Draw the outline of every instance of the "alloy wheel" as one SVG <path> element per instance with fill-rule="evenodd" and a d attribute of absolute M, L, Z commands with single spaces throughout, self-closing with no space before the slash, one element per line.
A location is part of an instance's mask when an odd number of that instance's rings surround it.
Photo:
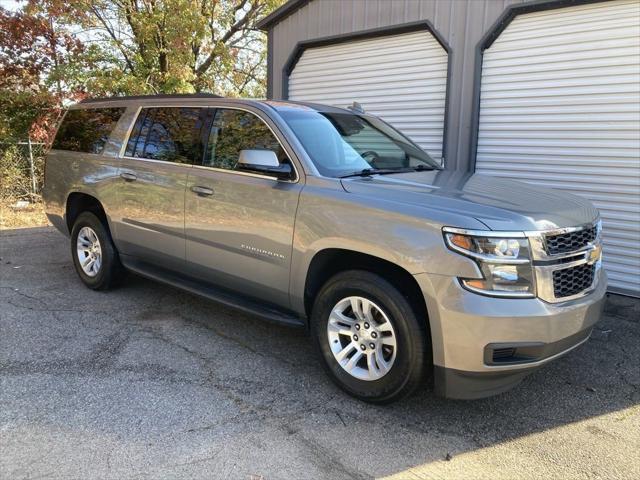
<path fill-rule="evenodd" d="M 330 347 L 335 359 L 346 372 L 358 379 L 368 381 L 378 380 L 389 372 L 396 358 L 397 346 L 395 330 L 384 310 L 372 301 L 360 296 L 352 296 L 340 300 L 332 309 L 327 326 L 327 334 Z"/>
<path fill-rule="evenodd" d="M 94 277 L 99 273 L 102 263 L 102 251 L 100 243 L 96 233 L 92 228 L 85 226 L 80 229 L 77 236 L 76 249 L 79 262 L 84 273 L 90 277 Z"/>

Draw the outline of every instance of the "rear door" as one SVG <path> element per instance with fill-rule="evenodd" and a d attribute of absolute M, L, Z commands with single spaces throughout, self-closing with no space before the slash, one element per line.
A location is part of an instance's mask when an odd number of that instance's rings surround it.
<path fill-rule="evenodd" d="M 121 253 L 173 269 L 183 269 L 185 257 L 184 214 L 184 201 L 187 178 L 194 161 L 200 161 L 203 149 L 201 138 L 202 122 L 201 116 L 206 109 L 194 107 L 151 107 L 141 108 L 128 140 L 120 168 L 117 189 L 116 235 Z"/>
<path fill-rule="evenodd" d="M 302 184 L 296 175 L 289 180 L 280 181 L 274 177 L 243 172 L 236 168 L 240 151 L 246 149 L 269 149 L 274 151 L 281 162 L 290 162 L 289 155 L 268 124 L 255 113 L 238 109 L 221 108 L 211 112 L 213 116 L 208 143 L 202 164 L 191 169 L 187 183 L 185 211 L 186 249 L 187 264 L 190 273 L 207 281 L 280 306 L 288 306 L 289 274 L 295 216 Z"/>

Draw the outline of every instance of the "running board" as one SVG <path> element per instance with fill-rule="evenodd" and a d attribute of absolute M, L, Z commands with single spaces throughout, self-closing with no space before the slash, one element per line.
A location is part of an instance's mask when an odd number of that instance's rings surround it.
<path fill-rule="evenodd" d="M 292 327 L 302 328 L 306 327 L 306 321 L 293 313 L 276 307 L 263 304 L 256 300 L 246 298 L 208 284 L 203 285 L 201 280 L 197 280 L 162 268 L 121 255 L 122 262 L 127 269 L 143 277 L 166 284 L 230 307 L 275 323 Z"/>

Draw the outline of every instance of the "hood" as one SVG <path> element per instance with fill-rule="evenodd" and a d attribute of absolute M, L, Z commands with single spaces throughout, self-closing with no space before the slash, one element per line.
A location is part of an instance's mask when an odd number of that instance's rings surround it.
<path fill-rule="evenodd" d="M 559 191 L 516 181 L 483 175 L 452 171 L 425 171 L 386 175 L 376 175 L 369 177 L 353 177 L 342 180 L 343 187 L 348 192 L 392 201 L 451 213 L 453 218 L 462 215 L 472 217 L 486 225 L 489 229 L 518 231 L 529 230 L 541 230 L 576 226 L 592 222 L 598 217 L 598 212 L 588 200 Z"/>

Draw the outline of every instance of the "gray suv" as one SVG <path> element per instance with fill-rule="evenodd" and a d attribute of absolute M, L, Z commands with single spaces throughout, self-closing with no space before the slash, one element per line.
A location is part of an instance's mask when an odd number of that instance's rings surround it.
<path fill-rule="evenodd" d="M 506 391 L 535 369 L 585 342 L 602 312 L 607 280 L 601 265 L 601 226 L 597 210 L 585 199 L 513 181 L 446 170 L 406 136 L 378 118 L 360 110 L 292 102 L 236 100 L 206 95 L 105 98 L 83 102 L 67 110 L 47 159 L 44 196 L 49 221 L 70 238 L 72 255 L 79 278 L 90 288 L 104 291 L 116 285 L 126 270 L 161 281 L 276 322 L 308 328 L 329 376 L 346 392 L 369 402 L 389 402 L 408 394 L 424 381 L 432 380 L 437 393 L 450 398 L 473 399 Z"/>

